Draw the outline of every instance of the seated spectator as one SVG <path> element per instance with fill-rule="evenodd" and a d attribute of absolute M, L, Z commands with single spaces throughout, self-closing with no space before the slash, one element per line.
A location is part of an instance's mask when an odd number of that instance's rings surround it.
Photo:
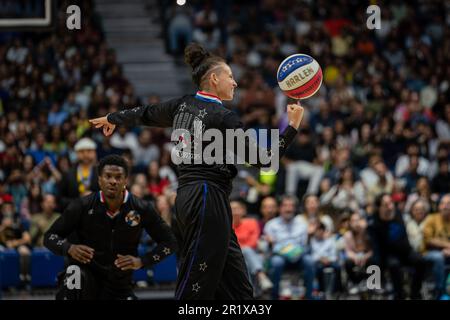
<path fill-rule="evenodd" d="M 260 234 L 262 234 L 266 223 L 277 216 L 278 210 L 278 205 L 276 199 L 273 197 L 269 196 L 264 198 L 261 202 L 260 209 L 260 217 L 259 222 L 260 230 Z"/>
<path fill-rule="evenodd" d="M 167 196 L 163 195 L 160 195 L 156 197 L 156 204 L 155 206 L 162 219 L 170 226 L 172 225 L 173 214 L 172 209 Z"/>
<path fill-rule="evenodd" d="M 45 150 L 44 148 L 46 141 L 45 135 L 43 132 L 39 132 L 36 136 L 35 140 L 27 151 L 27 154 L 30 154 L 33 158 L 35 163 L 38 164 L 42 162 L 47 156 L 51 159 L 53 163 L 56 163 L 56 155 L 54 152 Z"/>
<path fill-rule="evenodd" d="M 432 192 L 437 194 L 442 195 L 449 191 L 450 189 L 450 180 L 449 161 L 446 159 L 441 159 L 438 163 L 438 172 L 431 182 L 431 186 Z"/>
<path fill-rule="evenodd" d="M 430 164 L 428 160 L 420 155 L 420 151 L 418 143 L 412 143 L 407 146 L 406 154 L 400 156 L 397 161 L 395 167 L 395 173 L 396 177 L 401 177 L 407 172 L 410 167 L 410 163 L 411 157 L 415 156 L 417 161 L 417 174 L 424 176 L 428 176 L 428 171 Z"/>
<path fill-rule="evenodd" d="M 306 179 L 309 181 L 307 191 L 308 194 L 318 194 L 320 182 L 324 172 L 322 167 L 316 163 L 317 159 L 316 148 L 312 140 L 310 130 L 302 129 L 298 135 L 297 140 L 288 148 L 282 161 L 286 166 L 286 192 L 289 194 L 296 194 L 298 183 L 300 179 Z"/>
<path fill-rule="evenodd" d="M 303 201 L 304 212 L 299 216 L 300 220 L 307 225 L 310 226 L 309 231 L 310 232 L 314 231 L 314 227 L 317 222 L 322 222 L 326 226 L 326 230 L 329 235 L 334 231 L 334 223 L 332 219 L 329 215 L 323 213 L 322 209 L 319 205 L 319 200 L 317 196 L 309 194 L 304 196 Z"/>
<path fill-rule="evenodd" d="M 367 231 L 367 223 L 358 212 L 353 212 L 350 217 L 349 230 L 344 234 L 345 252 L 345 269 L 350 281 L 348 285 L 350 289 L 349 294 L 356 294 L 358 291 L 358 284 L 367 277 L 366 268 L 373 263 L 373 258 L 372 260 L 373 253 Z"/>
<path fill-rule="evenodd" d="M 425 248 L 426 249 L 425 258 L 433 263 L 433 273 L 435 278 L 436 288 L 436 297 L 442 296 L 445 292 L 446 281 L 445 270 L 450 264 L 450 194 L 446 193 L 441 199 L 439 203 L 439 212 L 428 216 L 423 223 L 423 233 Z"/>
<path fill-rule="evenodd" d="M 11 194 L 15 208 L 20 208 L 20 206 L 23 200 L 27 195 L 28 193 L 27 188 L 24 182 L 24 178 L 23 175 L 19 169 L 15 169 L 13 170 L 12 170 L 8 178 L 7 183 L 8 187 L 6 191 L 10 194 Z"/>
<path fill-rule="evenodd" d="M 334 208 L 339 209 L 350 208 L 355 210 L 366 203 L 364 198 L 365 192 L 363 184 L 359 181 L 355 181 L 354 173 L 351 167 L 347 167 L 342 170 L 337 184 L 331 187 L 331 189 L 320 197 L 320 201 L 322 205 L 331 204 Z"/>
<path fill-rule="evenodd" d="M 150 194 L 151 194 L 155 197 L 164 194 L 165 190 L 169 187 L 170 183 L 168 179 L 166 178 L 162 178 L 160 174 L 160 167 L 158 161 L 152 161 L 148 166 L 148 184 L 147 188 L 148 188 Z"/>
<path fill-rule="evenodd" d="M 424 277 L 426 265 L 424 260 L 419 253 L 415 252 L 411 246 L 408 239 L 405 225 L 401 215 L 396 212 L 394 204 L 390 195 L 383 193 L 377 197 L 375 202 L 376 210 L 374 215 L 369 223 L 368 229 L 374 252 L 374 260 L 380 267 L 382 271 L 389 271 L 393 286 L 394 292 L 394 299 L 404 299 L 405 295 L 403 288 L 403 274 L 402 267 L 409 266 L 413 268 L 414 275 L 412 277 L 410 294 L 412 299 L 421 299 L 421 288 Z"/>
<path fill-rule="evenodd" d="M 441 140 L 446 142 L 450 142 L 450 103 L 446 103 L 445 108 L 443 113 L 443 117 L 436 121 L 436 132 L 438 136 Z"/>
<path fill-rule="evenodd" d="M 394 178 L 381 158 L 379 158 L 374 161 L 373 165 L 373 169 L 375 174 L 375 179 L 374 183 L 370 186 L 366 186 L 368 191 L 367 192 L 367 202 L 373 202 L 375 198 L 379 195 L 383 193 L 391 193 L 394 187 Z"/>
<path fill-rule="evenodd" d="M 270 257 L 271 279 L 273 284 L 272 295 L 272 299 L 278 299 L 279 295 L 279 286 L 282 274 L 286 267 L 293 267 L 304 270 L 304 281 L 306 288 L 305 298 L 312 299 L 313 282 L 315 273 L 313 259 L 307 252 L 308 225 L 296 215 L 298 204 L 297 198 L 292 196 L 284 196 L 281 201 L 279 212 L 279 216 L 268 221 L 264 229 L 264 237 L 268 242 L 272 249 L 272 256 Z"/>
<path fill-rule="evenodd" d="M 410 213 L 405 215 L 404 218 L 409 241 L 412 247 L 415 251 L 420 253 L 424 251 L 423 234 L 423 223 L 429 211 L 430 207 L 427 201 L 419 198 L 414 201 L 410 207 Z"/>
<path fill-rule="evenodd" d="M 416 156 L 411 156 L 409 159 L 409 166 L 405 173 L 400 177 L 402 180 L 405 186 L 405 192 L 410 193 L 414 191 L 417 183 L 420 178 L 423 177 L 418 172 L 418 159 L 420 159 Z"/>
<path fill-rule="evenodd" d="M 415 192 L 409 195 L 407 198 L 404 210 L 404 212 L 410 212 L 412 204 L 416 202 L 416 200 L 421 199 L 425 202 L 429 209 L 429 210 L 435 208 L 434 203 L 435 205 L 434 197 L 431 192 L 430 185 L 427 178 L 425 177 L 420 177 L 417 181 L 414 188 Z"/>
<path fill-rule="evenodd" d="M 23 200 L 21 204 L 20 211 L 20 216 L 23 221 L 30 221 L 31 217 L 35 214 L 41 211 L 42 195 L 41 189 L 39 183 L 34 183 L 30 185 L 28 194 Z"/>
<path fill-rule="evenodd" d="M 138 140 L 135 133 L 133 131 L 129 131 L 127 127 L 125 126 L 120 126 L 116 132 L 112 136 L 110 142 L 111 146 L 115 148 L 122 149 L 129 149 L 133 151 L 133 155 L 136 155 L 139 144 Z"/>
<path fill-rule="evenodd" d="M 335 237 L 326 235 L 326 228 L 324 224 L 319 222 L 316 227 L 314 235 L 310 241 L 312 259 L 315 263 L 316 276 L 318 280 L 320 292 L 324 292 L 327 288 L 325 287 L 324 274 L 325 269 L 330 268 L 334 271 L 333 278 L 334 279 L 331 290 L 332 292 L 341 291 L 342 282 L 341 281 L 341 271 L 338 259 Z"/>
<path fill-rule="evenodd" d="M 258 254 L 257 249 L 257 244 L 260 234 L 258 222 L 255 218 L 246 217 L 247 213 L 246 205 L 241 201 L 235 200 L 230 203 L 233 217 L 233 229 L 235 233 L 242 251 L 248 270 L 251 279 L 256 279 L 258 284 L 262 291 L 270 290 L 273 286 L 273 285 L 264 271 L 262 255 Z"/>
<path fill-rule="evenodd" d="M 42 212 L 34 214 L 31 218 L 30 230 L 31 242 L 33 247 L 44 247 L 43 242 L 45 233 L 59 216 L 59 213 L 55 212 L 56 206 L 56 199 L 54 195 L 50 194 L 45 194 L 42 198 L 41 206 L 42 208 Z"/>
<path fill-rule="evenodd" d="M 148 129 L 144 129 L 140 134 L 138 139 L 139 143 L 138 143 L 136 148 L 132 149 L 136 165 L 145 167 L 150 162 L 158 160 L 160 157 L 160 153 L 159 149 L 157 145 L 153 144 L 151 131 Z"/>
<path fill-rule="evenodd" d="M 0 251 L 6 248 L 17 250 L 20 256 L 20 278 L 23 284 L 25 284 L 31 280 L 30 272 L 31 238 L 29 232 L 24 227 L 19 217 L 15 212 L 15 208 L 13 204 L 9 202 L 6 202 L 1 205 L 0 238 Z"/>

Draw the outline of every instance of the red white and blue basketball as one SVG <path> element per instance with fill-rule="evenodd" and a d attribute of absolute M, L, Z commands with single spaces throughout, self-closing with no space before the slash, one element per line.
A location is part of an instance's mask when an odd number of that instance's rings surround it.
<path fill-rule="evenodd" d="M 321 68 L 318 62 L 310 56 L 305 54 L 295 54 L 286 58 L 280 65 L 277 72 L 277 79 L 279 86 L 284 93 L 288 96 L 295 99 L 305 99 L 314 95 L 319 89 L 321 85 L 323 77 Z"/>

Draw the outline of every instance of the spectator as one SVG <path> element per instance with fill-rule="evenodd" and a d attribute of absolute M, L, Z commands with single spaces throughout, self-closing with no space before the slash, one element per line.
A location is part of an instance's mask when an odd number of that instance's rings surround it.
<path fill-rule="evenodd" d="M 441 199 L 439 203 L 439 212 L 428 216 L 423 223 L 423 234 L 425 247 L 427 251 L 425 256 L 428 261 L 432 261 L 433 266 L 433 270 L 436 286 L 436 297 L 439 297 L 445 293 L 445 269 L 450 263 L 450 194 L 446 193 Z"/>
<path fill-rule="evenodd" d="M 117 131 L 117 132 L 112 135 L 110 142 L 111 146 L 115 148 L 124 150 L 127 149 L 131 149 L 133 152 L 134 157 L 136 155 L 139 143 L 135 133 L 131 131 L 127 131 L 129 130 L 124 126 L 120 126 Z"/>
<path fill-rule="evenodd" d="M 233 228 L 242 251 L 247 267 L 249 273 L 250 279 L 256 279 L 258 286 L 263 291 L 269 290 L 274 286 L 264 271 L 263 262 L 263 256 L 257 253 L 257 245 L 260 234 L 259 224 L 255 218 L 246 217 L 247 211 L 246 205 L 241 201 L 235 200 L 230 203 L 233 217 Z"/>
<path fill-rule="evenodd" d="M 0 251 L 5 248 L 17 250 L 20 256 L 20 278 L 23 284 L 25 284 L 31 280 L 30 272 L 31 238 L 29 232 L 24 227 L 15 211 L 14 204 L 6 202 L 1 205 L 0 239 Z"/>
<path fill-rule="evenodd" d="M 35 214 L 31 217 L 30 234 L 31 239 L 31 243 L 33 247 L 44 247 L 43 242 L 45 233 L 56 220 L 60 214 L 55 212 L 56 206 L 56 199 L 54 195 L 50 194 L 44 194 L 42 198 L 41 208 L 42 206 L 42 212 Z"/>
<path fill-rule="evenodd" d="M 281 201 L 279 211 L 280 215 L 266 223 L 264 230 L 264 237 L 268 242 L 272 249 L 272 256 L 270 257 L 271 275 L 271 279 L 273 284 L 272 295 L 272 299 L 278 299 L 279 295 L 279 285 L 282 274 L 286 267 L 294 267 L 304 270 L 304 281 L 306 288 L 306 298 L 311 300 L 315 272 L 312 257 L 307 253 L 308 225 L 299 218 L 296 214 L 298 203 L 297 198 L 290 196 L 284 196 Z"/>
<path fill-rule="evenodd" d="M 404 182 L 405 188 L 406 193 L 410 193 L 414 190 L 417 183 L 421 176 L 418 172 L 419 158 L 414 155 L 409 157 L 409 166 L 407 170 L 401 177 Z"/>
<path fill-rule="evenodd" d="M 63 209 L 68 205 L 70 201 L 79 197 L 98 191 L 98 180 L 95 166 L 96 160 L 96 146 L 95 142 L 88 138 L 81 138 L 76 144 L 74 148 L 77 154 L 78 164 L 64 174 L 59 187 L 59 210 Z"/>
<path fill-rule="evenodd" d="M 394 290 L 394 299 L 404 299 L 402 267 L 409 266 L 413 268 L 414 276 L 412 277 L 410 294 L 412 299 L 421 299 L 421 293 L 420 293 L 426 265 L 423 259 L 411 246 L 408 239 L 405 225 L 401 215 L 396 212 L 391 196 L 387 194 L 383 193 L 376 198 L 375 205 L 377 209 L 375 214 L 371 220 L 368 228 L 371 239 L 374 252 L 374 258 L 376 262 L 380 267 L 382 271 L 388 270 L 390 274 Z"/>
<path fill-rule="evenodd" d="M 449 103 L 445 105 L 444 113 L 443 117 L 437 120 L 436 125 L 436 132 L 440 140 L 444 142 L 450 142 L 450 105 Z"/>
<path fill-rule="evenodd" d="M 382 193 L 389 193 L 393 191 L 394 185 L 394 179 L 392 175 L 386 166 L 384 162 L 380 159 L 374 161 L 373 170 L 375 174 L 375 181 L 372 185 L 367 187 L 368 192 L 367 197 L 369 202 L 371 202 Z"/>
<path fill-rule="evenodd" d="M 32 216 L 33 215 L 41 211 L 42 195 L 41 189 L 39 184 L 33 183 L 30 187 L 27 197 L 22 200 L 20 211 L 20 216 L 23 221 L 30 221 Z"/>
<path fill-rule="evenodd" d="M 413 204 L 416 200 L 421 199 L 426 202 L 426 204 L 429 209 L 428 211 L 431 209 L 435 208 L 434 203 L 436 202 L 432 199 L 436 198 L 432 195 L 428 179 L 425 177 L 420 177 L 417 181 L 414 190 L 416 191 L 415 192 L 409 195 L 406 201 L 405 207 L 403 211 L 408 212 L 411 210 L 412 203 Z"/>
<path fill-rule="evenodd" d="M 429 211 L 430 207 L 427 201 L 419 198 L 413 202 L 410 208 L 410 214 L 405 216 L 405 221 L 408 238 L 412 248 L 417 252 L 422 253 L 424 249 L 423 234 L 423 223 Z"/>
<path fill-rule="evenodd" d="M 304 223 L 309 226 L 309 232 L 310 234 L 314 231 L 316 223 L 319 222 L 323 223 L 326 227 L 327 235 L 331 234 L 334 230 L 334 223 L 330 216 L 326 214 L 324 214 L 322 208 L 320 208 L 320 203 L 318 197 L 314 195 L 308 194 L 304 196 L 303 201 L 304 212 L 298 218 Z"/>
<path fill-rule="evenodd" d="M 278 205 L 276 199 L 273 197 L 269 196 L 264 198 L 261 202 L 259 218 L 260 234 L 262 234 L 265 226 L 267 222 L 276 217 L 278 212 Z"/>
<path fill-rule="evenodd" d="M 152 161 L 148 166 L 148 187 L 149 193 L 156 197 L 162 194 L 164 194 L 165 190 L 169 187 L 170 184 L 168 179 L 166 178 L 162 178 L 160 175 L 160 167 L 158 162 L 156 161 Z"/>
<path fill-rule="evenodd" d="M 53 152 L 45 150 L 44 145 L 45 147 L 46 140 L 45 136 L 43 132 L 39 132 L 36 137 L 35 141 L 30 148 L 27 153 L 31 155 L 33 158 L 35 163 L 38 164 L 42 162 L 47 156 L 51 159 L 53 163 L 56 163 L 56 154 Z"/>
<path fill-rule="evenodd" d="M 358 293 L 358 284 L 367 277 L 366 268 L 373 263 L 373 253 L 370 242 L 369 236 L 367 232 L 367 223 L 358 212 L 353 212 L 350 217 L 349 226 L 349 230 L 344 234 L 345 252 L 345 269 L 349 278 L 350 282 L 348 285 L 350 294 L 354 294 Z"/>
<path fill-rule="evenodd" d="M 351 167 L 347 167 L 342 170 L 337 186 L 335 185 L 325 194 L 321 195 L 320 200 L 321 204 L 324 205 L 330 204 L 337 209 L 351 208 L 356 211 L 359 207 L 364 206 L 365 202 L 364 196 L 365 192 L 363 184 L 359 181 L 355 181 L 354 173 Z"/>
<path fill-rule="evenodd" d="M 334 236 L 327 236 L 325 224 L 319 222 L 316 227 L 310 244 L 311 248 L 311 254 L 312 258 L 315 263 L 315 268 L 319 286 L 319 291 L 324 293 L 326 289 L 324 275 L 325 269 L 332 269 L 333 275 L 332 292 L 341 291 L 342 282 L 341 281 L 341 271 L 338 259 L 336 243 Z"/>
<path fill-rule="evenodd" d="M 307 191 L 308 194 L 318 194 L 320 181 L 323 175 L 323 169 L 317 163 L 316 149 L 311 139 L 311 134 L 309 130 L 301 130 L 296 141 L 288 149 L 283 160 L 286 166 L 287 175 L 286 182 L 286 192 L 289 194 L 296 194 L 298 183 L 300 179 L 306 179 L 309 181 Z"/>
<path fill-rule="evenodd" d="M 139 136 L 139 142 L 136 148 L 132 149 L 134 156 L 135 162 L 137 166 L 145 166 L 150 162 L 158 160 L 160 157 L 160 153 L 159 149 L 157 145 L 153 144 L 151 131 L 148 129 L 143 129 Z"/>
<path fill-rule="evenodd" d="M 156 208 L 162 219 L 170 226 L 172 225 L 173 212 L 167 196 L 163 195 L 160 195 L 156 197 Z"/>
<path fill-rule="evenodd" d="M 395 167 L 395 174 L 398 178 L 402 176 L 407 172 L 408 168 L 411 168 L 410 161 L 411 157 L 416 156 L 415 160 L 418 160 L 417 165 L 417 174 L 424 176 L 428 176 L 428 170 L 430 165 L 429 161 L 420 155 L 420 150 L 418 144 L 412 143 L 407 146 L 406 154 L 400 156 L 397 161 Z"/>
<path fill-rule="evenodd" d="M 437 194 L 442 195 L 447 192 L 450 188 L 450 180 L 449 161 L 446 159 L 441 159 L 438 163 L 438 172 L 431 182 L 431 186 L 432 192 Z"/>

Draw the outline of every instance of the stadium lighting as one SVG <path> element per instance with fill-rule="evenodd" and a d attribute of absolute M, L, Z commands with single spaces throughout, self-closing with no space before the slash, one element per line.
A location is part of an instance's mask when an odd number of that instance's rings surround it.
<path fill-rule="evenodd" d="M 178 0 L 176 1 L 179 6 L 183 6 L 186 2 L 186 0 Z"/>

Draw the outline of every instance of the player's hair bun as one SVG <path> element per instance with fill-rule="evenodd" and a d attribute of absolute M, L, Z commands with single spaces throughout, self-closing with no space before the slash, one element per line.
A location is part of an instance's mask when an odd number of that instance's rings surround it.
<path fill-rule="evenodd" d="M 184 53 L 185 61 L 187 64 L 191 66 L 192 70 L 194 70 L 207 58 L 212 56 L 210 52 L 209 52 L 204 48 L 200 45 L 196 43 L 193 43 L 188 45 L 185 49 Z"/>

